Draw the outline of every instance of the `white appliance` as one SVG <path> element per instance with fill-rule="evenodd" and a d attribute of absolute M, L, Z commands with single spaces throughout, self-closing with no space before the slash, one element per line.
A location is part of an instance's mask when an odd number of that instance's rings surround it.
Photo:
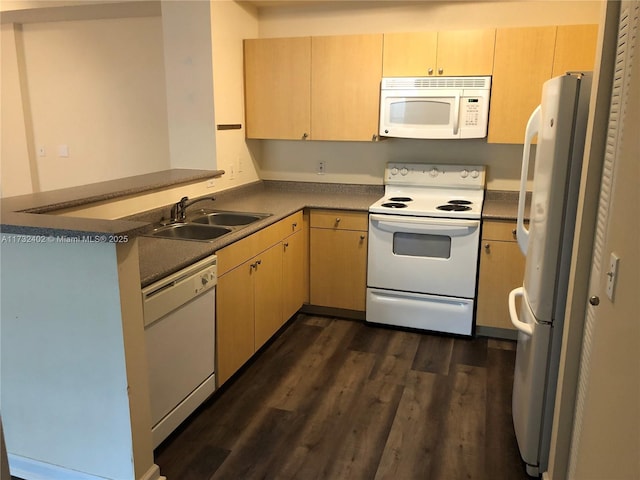
<path fill-rule="evenodd" d="M 426 139 L 465 139 L 486 137 L 490 97 L 491 76 L 484 77 L 386 77 L 381 80 L 381 96 L 379 134 L 386 137 L 392 137 Z"/>
<path fill-rule="evenodd" d="M 217 281 L 217 260 L 214 254 L 147 287 L 142 290 L 145 331 L 145 339 L 148 361 L 153 445 L 154 449 L 205 400 L 215 391 L 215 288 Z"/>
<path fill-rule="evenodd" d="M 368 322 L 465 335 L 472 335 L 482 206 L 484 198 L 485 170 L 483 166 L 469 166 L 389 163 L 385 170 L 385 196 L 369 207 L 369 233 L 366 316 Z"/>
<path fill-rule="evenodd" d="M 512 403 L 514 427 L 521 455 L 531 476 L 537 476 L 547 468 L 560 353 L 580 180 L 591 86 L 591 74 L 568 74 L 548 80 L 543 87 L 541 104 L 533 113 L 528 123 L 525 138 L 517 228 L 518 244 L 527 257 L 523 286 L 512 291 L 509 296 L 509 310 L 512 322 L 518 330 L 518 337 Z M 525 195 L 531 140 L 537 134 L 537 138 L 529 229 L 525 228 L 523 220 Z M 520 314 L 516 308 L 516 299 L 520 299 Z"/>

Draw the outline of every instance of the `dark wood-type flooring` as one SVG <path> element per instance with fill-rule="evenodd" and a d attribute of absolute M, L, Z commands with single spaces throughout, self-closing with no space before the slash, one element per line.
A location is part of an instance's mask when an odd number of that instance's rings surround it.
<path fill-rule="evenodd" d="M 519 457 L 511 419 L 511 391 L 515 353 L 515 343 L 484 338 L 469 339 L 380 328 L 356 321 L 300 314 L 231 384 L 222 388 L 155 451 L 155 460 L 168 480 L 331 479 L 456 480 L 460 479 L 515 480 L 528 478 Z"/>

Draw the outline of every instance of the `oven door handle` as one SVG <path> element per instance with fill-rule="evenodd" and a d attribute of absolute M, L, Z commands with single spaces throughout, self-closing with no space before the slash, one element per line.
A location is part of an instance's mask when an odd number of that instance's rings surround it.
<path fill-rule="evenodd" d="M 370 219 L 377 229 L 393 233 L 399 232 L 406 233 L 417 233 L 441 235 L 460 236 L 468 235 L 479 227 L 479 221 L 469 220 L 435 221 L 431 219 L 425 221 L 424 217 L 420 219 L 404 218 L 401 220 L 389 219 L 388 216 L 371 214 Z"/>

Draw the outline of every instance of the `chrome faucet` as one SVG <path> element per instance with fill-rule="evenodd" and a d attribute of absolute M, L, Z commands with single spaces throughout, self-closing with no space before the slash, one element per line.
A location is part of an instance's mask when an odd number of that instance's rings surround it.
<path fill-rule="evenodd" d="M 189 201 L 188 197 L 186 196 L 181 198 L 181 200 L 174 204 L 171 210 L 171 215 L 172 221 L 177 222 L 181 222 L 185 221 L 186 217 L 186 211 L 187 207 L 199 202 L 208 200 L 213 201 L 216 199 L 213 196 L 209 197 L 200 198 Z"/>

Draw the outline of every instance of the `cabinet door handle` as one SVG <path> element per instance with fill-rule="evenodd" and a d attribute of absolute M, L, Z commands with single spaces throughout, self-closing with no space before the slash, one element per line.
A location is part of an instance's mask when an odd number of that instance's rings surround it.
<path fill-rule="evenodd" d="M 305 140 L 308 138 L 308 133 L 304 132 L 302 136 L 302 139 Z"/>
<path fill-rule="evenodd" d="M 367 237 L 363 234 L 361 235 L 360 236 L 360 240 L 363 240 Z"/>
<path fill-rule="evenodd" d="M 286 242 L 283 244 L 286 249 L 289 245 L 289 244 L 290 243 Z"/>
<path fill-rule="evenodd" d="M 438 68 L 438 74 L 441 75 L 443 74 L 443 68 Z"/>
<path fill-rule="evenodd" d="M 490 245 L 489 243 L 485 243 L 484 247 L 486 252 L 489 253 L 490 253 Z"/>
<path fill-rule="evenodd" d="M 514 239 L 517 239 L 517 230 L 515 229 L 512 230 L 512 235 Z"/>
<path fill-rule="evenodd" d="M 428 68 L 428 75 L 432 75 L 434 71 L 433 68 Z"/>
<path fill-rule="evenodd" d="M 292 223 L 292 228 L 296 229 L 295 228 L 299 225 L 297 224 L 299 223 L 296 222 Z"/>
<path fill-rule="evenodd" d="M 338 217 L 335 219 L 335 223 L 337 224 L 340 223 L 341 219 L 342 218 Z"/>

